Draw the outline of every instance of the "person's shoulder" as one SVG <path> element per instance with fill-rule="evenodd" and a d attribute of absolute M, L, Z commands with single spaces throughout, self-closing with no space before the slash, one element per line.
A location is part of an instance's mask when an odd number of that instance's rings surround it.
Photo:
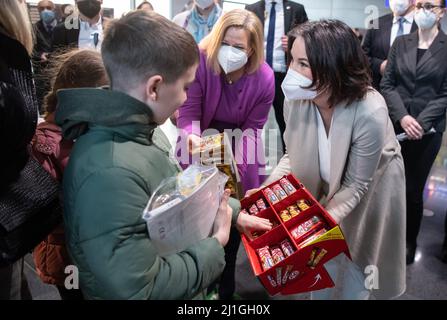
<path fill-rule="evenodd" d="M 256 8 L 262 7 L 264 1 L 257 1 L 257 2 L 250 4 L 246 5 L 245 9 L 250 11 Z"/>
<path fill-rule="evenodd" d="M 187 17 L 191 12 L 191 10 L 187 10 L 183 12 L 181 12 L 175 16 L 174 17 L 172 20 L 172 22 L 176 23 L 178 25 L 183 26 L 184 23 Z"/>
<path fill-rule="evenodd" d="M 7 48 L 7 50 L 0 50 L 0 58 L 7 64 L 9 68 L 24 69 L 28 72 L 30 67 L 29 60 L 29 56 L 27 51 L 25 47 L 19 41 L 4 34 L 0 31 L 0 48 Z"/>
<path fill-rule="evenodd" d="M 262 80 L 270 81 L 270 78 L 274 77 L 274 72 L 272 68 L 264 61 L 263 61 L 260 66 L 257 72 L 256 73 L 260 75 L 260 76 L 265 79 Z"/>
<path fill-rule="evenodd" d="M 392 21 L 394 17 L 392 13 L 388 14 L 386 14 L 382 16 L 380 16 L 378 20 L 380 21 L 378 22 L 381 22 Z"/>
<path fill-rule="evenodd" d="M 384 98 L 378 91 L 371 87 L 366 94 L 365 97 L 358 102 L 357 113 L 360 117 L 368 117 L 372 116 L 381 110 L 388 113 L 388 108 L 386 102 Z"/>
<path fill-rule="evenodd" d="M 42 20 L 39 20 L 33 24 L 33 28 L 36 30 L 42 30 L 44 28 Z"/>
<path fill-rule="evenodd" d="M 304 9 L 304 5 L 300 3 L 292 1 L 284 1 L 284 4 L 287 6 L 289 6 L 295 9 Z"/>
<path fill-rule="evenodd" d="M 393 44 L 393 46 L 398 46 L 398 47 L 407 42 L 415 42 L 416 46 L 417 45 L 418 37 L 418 31 L 416 31 L 411 33 L 410 33 L 396 38 Z"/>
<path fill-rule="evenodd" d="M 393 14 L 388 14 L 375 18 L 369 21 L 369 28 L 367 28 L 367 32 L 371 32 L 375 31 L 380 32 L 378 33 L 383 32 L 384 29 L 393 27 L 392 26 L 393 16 Z"/>

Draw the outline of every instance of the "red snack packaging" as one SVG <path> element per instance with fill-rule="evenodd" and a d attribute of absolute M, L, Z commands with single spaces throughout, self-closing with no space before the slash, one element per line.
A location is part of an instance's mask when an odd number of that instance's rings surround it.
<path fill-rule="evenodd" d="M 288 197 L 287 193 L 282 188 L 279 184 L 272 186 L 272 190 L 278 198 L 280 200 L 282 200 Z"/>
<path fill-rule="evenodd" d="M 285 256 L 287 257 L 291 256 L 294 252 L 294 251 L 289 241 L 287 239 L 281 242 L 281 248 Z"/>
<path fill-rule="evenodd" d="M 270 247 L 266 246 L 257 250 L 258 255 L 261 261 L 261 264 L 264 270 L 266 270 L 274 266 L 274 262 L 270 253 L 269 248 Z"/>
<path fill-rule="evenodd" d="M 276 195 L 270 188 L 266 188 L 264 191 L 266 196 L 272 204 L 275 204 L 279 202 L 280 200 Z"/>
<path fill-rule="evenodd" d="M 284 178 L 280 180 L 280 184 L 281 186 L 288 195 L 290 195 L 297 191 L 295 187 L 291 184 L 289 180 L 285 178 Z"/>
<path fill-rule="evenodd" d="M 307 246 L 307 245 L 315 240 L 324 234 L 328 231 L 327 229 L 323 228 L 317 232 L 309 236 L 309 237 L 299 244 L 298 249 L 301 249 Z"/>
<path fill-rule="evenodd" d="M 321 222 L 320 218 L 316 216 L 313 217 L 300 225 L 291 231 L 292 236 L 296 239 L 298 239 L 303 236 L 308 232 L 314 227 Z"/>
<path fill-rule="evenodd" d="M 256 201 L 256 203 L 257 207 L 260 211 L 268 209 L 267 208 L 267 207 L 263 199 L 262 198 Z"/>
<path fill-rule="evenodd" d="M 259 213 L 259 211 L 256 205 L 254 203 L 249 209 L 250 216 L 251 215 L 255 215 Z"/>
<path fill-rule="evenodd" d="M 273 260 L 274 264 L 277 264 L 285 259 L 285 257 L 280 247 L 274 247 L 271 249 L 271 253 Z"/>

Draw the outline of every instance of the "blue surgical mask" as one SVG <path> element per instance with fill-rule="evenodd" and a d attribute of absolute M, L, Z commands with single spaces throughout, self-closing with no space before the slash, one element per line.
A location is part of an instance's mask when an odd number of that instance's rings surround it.
<path fill-rule="evenodd" d="M 437 21 L 437 17 L 435 13 L 431 11 L 427 11 L 424 9 L 422 9 L 415 13 L 414 19 L 416 23 L 421 30 L 425 30 L 430 29 L 434 27 Z"/>
<path fill-rule="evenodd" d="M 46 9 L 42 11 L 41 11 L 40 15 L 43 22 L 46 22 L 44 23 L 48 24 L 52 23 L 55 19 L 55 12 L 51 10 Z"/>

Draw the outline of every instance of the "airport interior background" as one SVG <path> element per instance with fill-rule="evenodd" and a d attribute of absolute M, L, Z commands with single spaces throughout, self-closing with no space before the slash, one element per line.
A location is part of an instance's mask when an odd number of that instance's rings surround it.
<path fill-rule="evenodd" d="M 418 240 L 419 244 L 416 256 L 415 263 L 407 267 L 407 292 L 398 299 L 408 300 L 431 299 L 447 299 L 447 264 L 442 263 L 439 258 L 444 237 L 444 220 L 447 209 L 447 139 L 444 139 L 443 146 L 437 157 L 425 189 L 425 211 L 420 234 Z M 368 21 L 375 17 L 390 13 L 385 0 L 301 0 L 296 2 L 303 4 L 310 19 L 331 18 L 341 19 L 353 28 L 357 28 L 361 34 L 365 32 Z M 254 276 L 247 259 L 242 245 L 238 252 L 236 287 L 237 294 L 244 299 L 308 299 L 308 295 L 285 296 L 269 297 L 259 282 Z M 60 299 L 58 292 L 55 287 L 43 284 L 36 275 L 33 265 L 32 257 L 28 255 L 26 259 L 26 275 L 29 282 L 32 298 L 37 300 Z M 263 135 L 270 171 L 273 165 L 282 155 L 278 136 L 270 133 L 277 129 L 273 110 L 265 127 Z M 178 0 L 150 0 L 156 12 L 170 19 L 178 13 L 188 8 L 192 1 Z M 136 0 L 103 0 L 104 15 L 116 18 L 137 6 L 140 1 Z M 253 0 L 236 0 L 234 1 L 221 1 L 224 10 L 229 10 L 235 8 L 242 8 L 247 4 L 257 2 Z M 173 143 L 176 139 L 176 128 L 168 121 L 162 128 Z M 37 1 L 29 1 L 33 21 L 37 21 L 38 15 L 36 7 Z M 52 0 L 57 4 L 74 4 L 74 0 Z M 447 17 L 442 22 L 443 30 L 447 32 Z"/>

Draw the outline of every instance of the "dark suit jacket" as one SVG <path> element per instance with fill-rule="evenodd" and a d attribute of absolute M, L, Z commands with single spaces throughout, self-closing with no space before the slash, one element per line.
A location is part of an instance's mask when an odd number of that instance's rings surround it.
<path fill-rule="evenodd" d="M 53 49 L 66 49 L 67 47 L 76 48 L 78 47 L 78 43 L 80 31 L 80 22 L 78 18 L 73 21 L 73 25 L 79 27 L 75 28 L 67 29 L 63 22 L 56 26 L 53 31 Z M 107 18 L 102 16 L 102 20 L 103 28 L 110 19 Z"/>
<path fill-rule="evenodd" d="M 283 1 L 284 13 L 284 27 L 286 35 L 294 26 L 306 22 L 308 19 L 304 6 L 295 2 L 287 0 Z M 246 6 L 246 9 L 256 14 L 264 25 L 265 19 L 265 0 L 259 1 L 253 4 Z"/>
<path fill-rule="evenodd" d="M 363 47 L 369 59 L 373 77 L 373 85 L 378 91 L 380 88 L 380 82 L 382 77 L 380 73 L 380 67 L 383 61 L 387 59 L 389 53 L 390 47 L 391 30 L 393 25 L 393 14 L 389 14 L 379 18 L 377 22 L 379 29 L 368 29 L 363 41 Z M 414 21 L 410 32 L 413 32 L 417 30 L 417 25 Z"/>
<path fill-rule="evenodd" d="M 398 132 L 402 132 L 399 122 L 405 115 L 410 115 L 416 119 L 426 132 L 433 128 L 438 132 L 444 132 L 446 124 L 447 92 L 447 37 L 441 30 L 430 47 L 417 64 L 417 53 L 419 36 L 417 32 L 400 37 L 395 41 L 390 51 L 387 67 L 381 83 L 382 93 L 388 105 L 390 116 L 394 123 Z"/>
<path fill-rule="evenodd" d="M 50 53 L 52 49 L 52 36 L 53 32 L 48 32 L 43 23 L 41 19 L 38 22 L 34 24 L 34 30 L 36 37 L 36 43 L 34 47 L 35 56 L 40 58 L 43 52 Z"/>

